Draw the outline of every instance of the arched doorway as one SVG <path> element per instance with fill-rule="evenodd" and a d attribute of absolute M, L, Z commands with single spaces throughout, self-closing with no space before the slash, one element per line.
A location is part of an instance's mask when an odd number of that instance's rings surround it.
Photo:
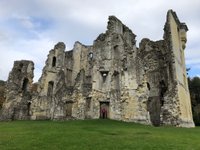
<path fill-rule="evenodd" d="M 105 119 L 109 118 L 109 102 L 100 102 L 100 118 Z"/>

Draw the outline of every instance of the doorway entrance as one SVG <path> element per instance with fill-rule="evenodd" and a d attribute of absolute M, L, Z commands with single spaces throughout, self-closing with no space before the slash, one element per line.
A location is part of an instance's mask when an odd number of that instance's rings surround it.
<path fill-rule="evenodd" d="M 109 118 L 109 102 L 100 102 L 100 118 L 104 119 Z"/>

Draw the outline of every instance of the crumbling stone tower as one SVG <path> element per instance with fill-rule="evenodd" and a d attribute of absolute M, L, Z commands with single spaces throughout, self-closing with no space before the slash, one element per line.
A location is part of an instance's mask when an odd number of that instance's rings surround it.
<path fill-rule="evenodd" d="M 159 41 L 154 42 L 147 39 L 143 39 L 140 43 L 139 51 L 138 52 L 138 56 L 143 60 L 143 64 L 145 68 L 145 73 L 147 76 L 147 85 L 149 89 L 149 94 L 147 107 L 150 114 L 151 121 L 154 125 L 167 124 L 173 124 L 179 126 L 195 126 L 192 119 L 191 104 L 186 75 L 185 60 L 184 53 L 185 45 L 187 40 L 186 33 L 188 29 L 185 23 L 181 23 L 178 18 L 175 12 L 170 9 L 167 14 L 167 20 L 164 29 L 164 39 Z"/>
<path fill-rule="evenodd" d="M 171 10 L 169 10 L 167 14 L 167 21 L 165 25 L 164 32 L 165 30 L 164 39 L 167 44 L 170 51 L 169 55 L 172 59 L 171 63 L 169 64 L 171 73 L 168 77 L 171 83 L 171 86 L 174 91 L 173 97 L 176 99 L 170 104 L 166 107 L 164 108 L 163 117 L 165 113 L 171 113 L 170 109 L 171 110 L 175 110 L 179 111 L 178 116 L 178 121 L 180 121 L 181 126 L 194 126 L 192 115 L 191 104 L 190 95 L 188 87 L 186 70 L 185 61 L 184 51 L 186 46 L 187 39 L 187 35 L 186 34 L 188 30 L 188 29 L 185 23 L 181 23 L 178 18 L 175 12 Z M 163 123 L 168 124 L 172 121 L 168 118 L 163 118 Z M 176 101 L 177 105 L 173 105 L 173 102 Z"/>
<path fill-rule="evenodd" d="M 8 120 L 20 120 L 29 119 L 30 117 L 30 108 L 32 95 L 31 91 L 31 87 L 33 79 L 33 73 L 34 65 L 32 61 L 23 60 L 21 61 L 15 61 L 14 64 L 13 68 L 9 75 L 6 87 L 6 100 L 3 105 L 1 117 L 1 119 Z"/>
<path fill-rule="evenodd" d="M 186 72 L 184 54 L 185 45 L 187 40 L 186 33 L 188 29 L 186 25 L 180 22 L 175 12 L 169 10 L 167 14 L 167 20 L 165 24 L 163 39 L 158 41 L 152 41 L 146 38 L 141 41 L 137 49 L 136 44 L 135 35 L 130 29 L 114 16 L 110 16 L 109 19 L 106 32 L 99 35 L 91 46 L 84 45 L 79 42 L 75 42 L 73 50 L 65 51 L 65 44 L 60 42 L 50 51 L 45 64 L 42 75 L 38 82 L 38 86 L 36 91 L 30 93 L 28 89 L 31 85 L 33 73 L 32 72 L 33 63 L 28 61 L 21 61 L 24 71 L 16 73 L 16 68 L 18 69 L 20 65 L 16 62 L 8 80 L 7 99 L 3 108 L 3 114 L 4 118 L 15 119 L 33 119 L 31 120 L 48 119 L 54 120 L 61 119 L 88 119 L 107 118 L 153 125 L 158 126 L 163 124 L 186 127 L 194 127 L 191 109 L 190 98 L 186 76 Z M 7 116 L 5 112 L 9 112 Z M 22 87 L 18 89 L 15 87 Z"/>

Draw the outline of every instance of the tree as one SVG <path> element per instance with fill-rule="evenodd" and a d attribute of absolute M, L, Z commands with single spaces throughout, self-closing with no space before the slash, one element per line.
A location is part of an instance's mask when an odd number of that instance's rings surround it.
<path fill-rule="evenodd" d="M 200 78 L 198 77 L 194 77 L 192 78 L 188 78 L 188 82 L 190 93 L 192 106 L 193 118 L 196 125 L 200 125 Z"/>

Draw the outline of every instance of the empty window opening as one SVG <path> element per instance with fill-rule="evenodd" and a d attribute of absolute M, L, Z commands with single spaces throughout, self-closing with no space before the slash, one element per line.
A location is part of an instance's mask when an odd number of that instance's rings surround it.
<path fill-rule="evenodd" d="M 164 80 L 161 80 L 160 83 L 160 102 L 162 107 L 164 104 L 164 95 L 167 90 L 167 86 L 165 84 Z"/>
<path fill-rule="evenodd" d="M 47 96 L 52 97 L 53 93 L 54 82 L 52 81 L 51 80 L 48 84 L 48 89 Z"/>
<path fill-rule="evenodd" d="M 116 45 L 114 47 L 114 58 L 118 60 L 119 58 L 120 60 L 120 52 L 119 47 L 120 46 Z"/>
<path fill-rule="evenodd" d="M 26 92 L 28 88 L 28 85 L 29 81 L 26 77 L 23 82 L 22 89 L 22 91 Z"/>
<path fill-rule="evenodd" d="M 108 71 L 101 71 L 101 75 L 102 75 L 103 82 L 105 82 L 108 75 Z"/>
<path fill-rule="evenodd" d="M 90 52 L 88 58 L 89 56 L 89 60 L 90 62 L 93 58 L 93 54 L 94 53 Z"/>
<path fill-rule="evenodd" d="M 28 102 L 27 107 L 27 115 L 30 116 L 31 115 L 30 110 L 31 106 L 31 102 Z"/>
<path fill-rule="evenodd" d="M 54 55 L 52 62 L 52 67 L 55 67 L 56 65 L 56 57 Z"/>
<path fill-rule="evenodd" d="M 149 83 L 147 81 L 147 87 L 150 92 L 150 90 L 151 88 Z"/>

